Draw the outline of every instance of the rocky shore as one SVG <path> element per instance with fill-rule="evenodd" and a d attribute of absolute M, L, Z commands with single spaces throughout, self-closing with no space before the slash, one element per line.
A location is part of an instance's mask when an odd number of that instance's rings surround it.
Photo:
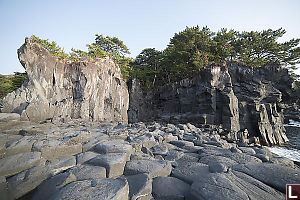
<path fill-rule="evenodd" d="M 215 130 L 215 126 L 208 126 L 196 127 L 190 123 L 182 124 L 137 123 L 125 125 L 116 123 L 85 122 L 77 120 L 73 120 L 67 123 L 54 123 L 48 122 L 38 123 L 19 121 L 20 117 L 16 114 L 7 114 L 1 113 L 0 174 L 0 199 L 125 199 L 143 200 L 148 199 L 231 199 L 285 199 L 285 187 L 287 183 L 300 183 L 300 169 L 292 160 L 274 155 L 266 147 L 253 145 L 230 143 L 223 139 Z"/>
<path fill-rule="evenodd" d="M 289 75 L 287 69 L 279 65 L 267 65 L 260 68 L 252 68 L 236 63 L 225 65 L 215 65 L 201 69 L 193 78 L 184 80 L 147 92 L 140 90 L 138 81 L 133 80 L 129 89 L 121 76 L 119 67 L 109 58 L 70 62 L 59 60 L 39 44 L 28 38 L 18 51 L 19 60 L 27 71 L 28 79 L 19 89 L 9 94 L 0 101 L 0 199 L 41 200 L 60 199 L 167 200 L 188 200 L 219 199 L 224 200 L 285 199 L 286 185 L 300 183 L 300 169 L 297 162 L 272 154 L 265 145 L 280 145 L 288 142 L 284 126 L 284 101 L 293 96 L 293 81 Z"/>

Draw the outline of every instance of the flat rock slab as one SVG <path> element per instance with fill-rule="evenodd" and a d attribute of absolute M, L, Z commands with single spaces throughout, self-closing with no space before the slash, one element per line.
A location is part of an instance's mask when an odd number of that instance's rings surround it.
<path fill-rule="evenodd" d="M 76 177 L 70 172 L 65 172 L 56 175 L 43 182 L 43 183 L 39 185 L 32 199 L 35 200 L 45 200 L 50 199 L 50 197 L 54 194 L 59 192 L 59 188 L 60 189 L 69 183 L 76 181 Z"/>
<path fill-rule="evenodd" d="M 99 155 L 94 158 L 87 163 L 98 166 L 105 167 L 106 169 L 106 177 L 110 178 L 119 176 L 123 174 L 125 165 L 127 160 L 128 160 L 128 154 L 126 153 L 107 153 L 109 154 L 105 154 Z"/>
<path fill-rule="evenodd" d="M 189 193 L 190 187 L 190 185 L 174 177 L 157 177 L 153 179 L 153 197 L 157 200 L 163 200 L 167 199 L 178 200 L 185 200 L 185 196 Z"/>
<path fill-rule="evenodd" d="M 88 151 L 86 152 L 84 152 L 76 155 L 76 160 L 77 164 L 82 164 L 92 159 L 93 158 L 94 158 L 100 154 L 94 152 Z"/>
<path fill-rule="evenodd" d="M 152 178 L 160 176 L 166 176 L 170 175 L 172 168 L 170 162 L 161 160 L 134 160 L 126 163 L 125 169 L 124 171 L 124 175 L 133 175 L 143 173 L 147 173 Z"/>
<path fill-rule="evenodd" d="M 15 175 L 7 179 L 9 195 L 11 199 L 16 199 L 21 197 L 27 193 L 31 191 L 41 184 L 43 181 L 50 177 L 51 173 L 49 166 L 37 166 L 32 168 L 31 168 Z"/>
<path fill-rule="evenodd" d="M 93 149 L 94 151 L 102 154 L 111 153 L 127 153 L 131 154 L 132 150 L 132 146 L 128 144 L 124 143 L 124 141 L 122 140 L 112 140 L 108 141 L 104 141 L 96 145 L 95 146 Z"/>
<path fill-rule="evenodd" d="M 190 162 L 185 165 L 182 165 L 175 168 L 172 172 L 172 176 L 176 177 L 177 178 L 190 184 L 191 184 L 201 178 L 202 178 L 203 175 L 206 174 L 210 173 L 208 165 L 201 163 L 194 162 Z"/>
<path fill-rule="evenodd" d="M 0 176 L 4 176 L 7 177 L 18 173 L 22 171 L 41 164 L 41 153 L 39 152 L 28 152 L 26 153 L 22 153 L 7 157 L 4 158 L 0 160 Z"/>
<path fill-rule="evenodd" d="M 138 200 L 142 199 L 144 200 L 148 199 L 150 200 L 152 197 L 152 180 L 149 175 L 144 173 L 145 174 L 140 174 L 128 176 L 126 176 L 129 186 L 129 196 L 131 200 Z"/>
<path fill-rule="evenodd" d="M 71 172 L 75 176 L 77 181 L 82 180 L 90 179 L 95 178 L 106 178 L 106 170 L 104 167 L 88 165 L 78 165 L 74 167 L 73 167 L 67 171 Z"/>
<path fill-rule="evenodd" d="M 0 122 L 6 122 L 14 120 L 20 120 L 20 115 L 16 113 L 0 113 Z"/>
<path fill-rule="evenodd" d="M 257 180 L 245 174 L 241 173 L 236 174 L 230 173 L 211 173 L 209 174 L 205 174 L 191 185 L 191 189 L 189 195 L 187 199 L 190 200 L 215 199 L 230 200 L 246 200 L 253 199 L 276 200 L 285 199 L 285 195 L 279 192 Z"/>
<path fill-rule="evenodd" d="M 233 166 L 233 169 L 237 171 L 242 172 L 278 190 L 284 193 L 285 193 L 286 188 L 286 184 L 299 184 L 300 182 L 300 170 L 298 169 L 293 169 L 285 166 L 281 166 L 276 164 L 262 163 L 247 163 L 249 164 L 241 165 L 237 165 Z"/>
<path fill-rule="evenodd" d="M 105 200 L 123 200 L 128 199 L 129 187 L 127 181 L 123 179 L 118 179 L 102 178 L 100 179 L 96 179 L 79 181 L 73 182 L 67 185 L 61 189 L 58 193 L 51 197 L 51 199 L 56 200 L 60 200 L 64 199 L 73 200 L 81 199 L 90 200 L 98 199 Z"/>

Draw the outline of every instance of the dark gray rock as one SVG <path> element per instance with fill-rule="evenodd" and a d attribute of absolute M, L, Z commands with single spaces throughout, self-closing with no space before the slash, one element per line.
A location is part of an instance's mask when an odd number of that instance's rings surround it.
<path fill-rule="evenodd" d="M 239 171 L 244 173 L 278 190 L 284 193 L 285 193 L 286 188 L 286 184 L 296 184 L 300 182 L 300 170 L 282 166 L 274 164 L 262 163 L 247 163 L 249 164 L 241 165 L 237 165 L 233 166 L 233 170 Z"/>
<path fill-rule="evenodd" d="M 202 163 L 190 162 L 185 165 L 179 166 L 172 170 L 172 176 L 177 178 L 190 184 L 197 180 L 203 176 L 203 174 L 207 174 L 210 173 L 208 165 Z"/>
<path fill-rule="evenodd" d="M 87 151 L 89 152 L 84 152 L 76 155 L 76 163 L 78 164 L 82 164 L 90 160 L 98 155 L 100 154 L 98 154 L 93 152 Z"/>
<path fill-rule="evenodd" d="M 88 163 L 93 165 L 105 167 L 106 168 L 106 172 L 107 178 L 117 177 L 123 174 L 125 165 L 127 160 L 128 160 L 128 155 L 125 153 L 107 153 L 109 154 L 105 154 L 99 155 L 89 161 Z"/>
<path fill-rule="evenodd" d="M 71 173 L 76 177 L 77 182 L 79 180 L 91 179 L 96 178 L 106 178 L 106 169 L 103 167 L 87 165 L 78 165 L 74 167 L 73 167 L 67 171 Z"/>
<path fill-rule="evenodd" d="M 156 200 L 164 200 L 168 199 L 177 200 L 184 200 L 190 189 L 190 185 L 174 177 L 157 177 L 153 179 L 153 195 Z"/>
<path fill-rule="evenodd" d="M 172 167 L 170 162 L 166 161 L 158 160 L 134 160 L 126 163 L 125 169 L 124 171 L 124 175 L 133 175 L 143 173 L 148 173 L 151 178 L 157 177 L 160 176 L 167 176 L 171 174 Z"/>
<path fill-rule="evenodd" d="M 6 200 L 4 199 L 9 199 L 8 190 L 6 179 L 4 176 L 0 176 L 0 199 Z"/>
<path fill-rule="evenodd" d="M 132 175 L 130 176 L 126 176 L 129 186 L 129 198 L 132 200 L 148 200 L 152 199 L 152 180 L 148 174 L 143 173 L 143 174 Z"/>
<path fill-rule="evenodd" d="M 99 153 L 105 154 L 108 153 L 127 153 L 130 155 L 132 151 L 132 146 L 128 144 L 127 144 L 122 140 L 110 140 L 108 141 L 102 141 L 98 144 L 95 146 L 93 150 Z"/>
<path fill-rule="evenodd" d="M 285 166 L 292 168 L 294 168 L 294 164 L 293 160 L 287 159 L 289 158 L 281 157 L 273 157 L 268 160 L 272 163 L 280 165 Z"/>
<path fill-rule="evenodd" d="M 279 199 L 284 199 L 284 194 L 279 192 L 257 180 L 245 174 L 236 172 L 235 174 L 231 173 L 215 173 L 205 174 L 191 185 L 190 193 L 187 199 L 193 200 L 212 199 L 237 200 L 246 199 L 244 200 L 253 199 L 263 199 L 267 200 L 272 199 L 274 200 Z"/>
<path fill-rule="evenodd" d="M 50 166 L 38 166 L 29 169 L 8 178 L 8 180 L 7 178 L 9 195 L 11 199 L 16 199 L 21 197 L 34 189 L 39 185 L 45 180 L 51 176 L 51 171 L 49 167 Z"/>
<path fill-rule="evenodd" d="M 245 143 L 249 143 L 251 138 L 260 138 L 260 144 L 267 145 L 282 144 L 288 141 L 283 124 L 283 119 L 282 108 L 279 106 L 282 100 L 287 100 L 292 95 L 294 86 L 292 78 L 285 67 L 276 64 L 272 64 L 256 68 L 245 66 L 240 63 L 230 63 L 227 65 L 214 65 L 208 68 L 203 68 L 193 78 L 181 80 L 177 82 L 143 94 L 138 85 L 137 81 L 134 81 L 134 89 L 130 91 L 130 99 L 138 99 L 130 102 L 130 107 L 135 107 L 131 111 L 134 116 L 136 121 L 148 121 L 157 120 L 169 123 L 182 123 L 205 124 L 209 125 L 214 124 L 222 125 L 223 129 L 229 130 L 231 134 L 225 135 L 228 140 Z M 181 124 L 177 126 L 185 133 L 197 132 L 199 130 L 190 125 Z M 215 144 L 222 145 L 216 141 Z"/>
<path fill-rule="evenodd" d="M 73 173 L 67 172 L 63 173 L 61 173 L 56 175 L 45 181 L 40 185 L 38 187 L 32 199 L 35 200 L 44 200 L 51 199 L 51 196 L 54 194 L 58 193 L 61 188 L 70 183 L 76 181 L 76 178 Z"/>
<path fill-rule="evenodd" d="M 54 200 L 65 199 L 73 200 L 82 199 L 91 200 L 96 199 L 111 200 L 115 200 L 128 199 L 129 191 L 129 187 L 127 181 L 123 179 L 118 179 L 102 178 L 100 179 L 95 179 L 79 181 L 73 182 L 67 185 L 60 190 L 57 194 L 52 194 L 54 195 L 50 198 Z"/>
<path fill-rule="evenodd" d="M 43 161 L 41 158 L 41 153 L 39 152 L 29 152 L 25 153 L 22 153 L 11 156 L 1 159 L 0 160 L 0 176 L 4 176 L 6 177 L 11 176 L 18 173 L 22 171 L 30 168 L 36 166 L 41 165 Z"/>

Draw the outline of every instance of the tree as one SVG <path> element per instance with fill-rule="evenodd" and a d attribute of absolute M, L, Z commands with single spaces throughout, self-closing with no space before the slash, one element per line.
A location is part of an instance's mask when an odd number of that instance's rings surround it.
<path fill-rule="evenodd" d="M 300 39 L 292 39 L 286 42 L 282 43 L 277 42 L 277 39 L 283 36 L 287 32 L 281 28 L 280 29 L 274 30 L 270 29 L 261 31 L 254 31 L 238 33 L 236 41 L 234 41 L 234 49 L 236 53 L 236 60 L 241 62 L 247 65 L 258 67 L 262 66 L 268 63 L 278 63 L 286 65 L 293 67 L 300 62 L 300 47 L 297 47 L 300 41 Z"/>
<path fill-rule="evenodd" d="M 163 81 L 163 77 L 164 75 L 162 71 L 162 62 L 163 58 L 162 53 L 154 48 L 146 48 L 137 56 L 133 64 L 132 73 L 131 71 L 131 76 L 140 80 L 142 88 L 145 90 L 149 90 Z"/>
<path fill-rule="evenodd" d="M 194 75 L 202 66 L 210 64 L 214 60 L 214 56 L 211 51 L 213 44 L 212 38 L 215 34 L 207 27 L 203 27 L 201 30 L 199 26 L 188 28 L 183 31 L 175 34 L 173 38 L 171 38 L 170 43 L 165 50 L 166 58 L 166 63 L 170 68 L 170 72 L 172 75 L 172 77 L 176 79 L 181 78 L 184 76 L 188 77 Z"/>
<path fill-rule="evenodd" d="M 67 53 L 65 53 L 64 49 L 63 49 L 57 45 L 55 41 L 49 42 L 49 40 L 47 39 L 42 39 L 32 34 L 31 39 L 34 41 L 40 44 L 52 54 L 60 59 L 67 59 L 69 57 Z"/>
<path fill-rule="evenodd" d="M 103 35 L 96 34 L 95 42 L 87 45 L 88 47 L 88 55 L 95 58 L 102 58 L 106 56 L 108 56 L 112 58 L 120 67 L 120 69 L 124 78 L 129 78 L 130 70 L 130 62 L 132 62 L 132 60 L 125 55 L 130 54 L 129 50 L 122 40 L 121 40 L 116 37 L 112 37 L 108 36 L 104 37 Z"/>

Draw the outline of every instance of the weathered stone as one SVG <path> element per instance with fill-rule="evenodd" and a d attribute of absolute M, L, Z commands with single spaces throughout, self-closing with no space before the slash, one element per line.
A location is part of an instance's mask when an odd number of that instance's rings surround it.
<path fill-rule="evenodd" d="M 240 63 L 230 63 L 226 65 L 215 65 L 208 68 L 203 68 L 192 78 L 188 78 L 162 87 L 158 90 L 152 90 L 143 94 L 136 80 L 133 84 L 134 89 L 130 91 L 130 103 L 129 107 L 135 107 L 131 111 L 136 121 L 147 121 L 156 120 L 174 123 L 188 123 L 209 125 L 214 124 L 222 125 L 222 128 L 229 130 L 233 134 L 229 134 L 225 137 L 231 141 L 242 142 L 246 143 L 250 142 L 250 138 L 260 138 L 260 143 L 265 145 L 282 144 L 288 141 L 283 125 L 283 119 L 282 110 L 279 105 L 283 99 L 288 99 L 292 94 L 294 85 L 293 80 L 285 67 L 277 64 L 271 64 L 256 68 L 251 68 Z M 192 126 L 181 124 L 177 126 L 185 133 L 200 132 Z M 215 145 L 223 145 L 215 140 Z M 134 100 L 137 96 L 139 100 Z"/>
<path fill-rule="evenodd" d="M 0 113 L 0 122 L 6 122 L 14 120 L 20 120 L 20 114 L 14 113 Z"/>
<path fill-rule="evenodd" d="M 75 156 L 67 156 L 69 157 L 65 157 L 53 160 L 49 160 L 45 163 L 49 166 L 51 174 L 54 175 L 55 175 L 63 171 L 73 167 L 76 165 L 76 160 Z"/>
<path fill-rule="evenodd" d="M 130 160 L 153 160 L 155 159 L 151 156 L 147 154 L 143 153 L 135 153 L 137 154 L 132 154 L 130 158 Z"/>
<path fill-rule="evenodd" d="M 57 143 L 55 145 L 51 146 L 46 145 L 41 147 L 40 150 L 41 153 L 43 158 L 51 160 L 51 159 L 55 159 L 63 157 L 77 154 L 82 152 L 82 145 L 80 144 L 68 145 Z M 34 144 L 34 147 L 36 147 L 36 144 Z"/>
<path fill-rule="evenodd" d="M 34 121 L 43 121 L 49 118 L 57 119 L 61 121 L 65 121 L 69 119 L 81 119 L 85 121 L 115 121 L 127 123 L 128 119 L 127 114 L 129 96 L 125 81 L 121 77 L 120 68 L 109 58 L 97 59 L 90 61 L 63 62 L 53 55 L 39 44 L 30 38 L 26 38 L 24 43 L 18 51 L 18 55 L 20 62 L 26 70 L 28 77 L 28 81 L 19 89 L 7 95 L 0 103 L 3 105 L 2 112 L 16 112 L 22 115 L 20 119 Z"/>
<path fill-rule="evenodd" d="M 191 188 L 188 200 L 216 199 L 233 200 L 237 200 L 246 199 L 244 200 L 253 199 L 270 199 L 274 200 L 279 199 L 284 199 L 284 195 L 278 192 L 272 188 L 267 186 L 253 178 L 242 173 L 235 173 L 237 174 L 229 173 L 212 173 L 208 174 L 205 174 L 191 185 Z"/>
<path fill-rule="evenodd" d="M 37 166 L 21 172 L 7 179 L 8 185 L 9 196 L 13 199 L 16 199 L 21 197 L 34 189 L 39 185 L 45 180 L 50 177 L 51 173 L 49 167 L 50 166 Z"/>
<path fill-rule="evenodd" d="M 187 146 L 194 146 L 194 143 L 192 142 L 181 140 L 177 140 L 179 141 L 170 141 L 170 143 L 176 146 L 181 148 Z"/>
<path fill-rule="evenodd" d="M 143 174 L 132 175 L 130 176 L 126 176 L 129 186 L 129 198 L 132 200 L 148 200 L 152 199 L 152 194 L 151 196 L 152 190 L 152 180 L 148 174 L 143 173 Z"/>
<path fill-rule="evenodd" d="M 168 145 L 164 143 L 162 144 L 158 144 L 152 147 L 151 150 L 154 156 L 155 155 L 163 155 L 163 156 L 167 154 L 168 150 Z"/>
<path fill-rule="evenodd" d="M 247 163 L 249 164 L 241 165 L 237 165 L 233 166 L 233 169 L 237 171 L 242 172 L 276 189 L 284 193 L 285 193 L 286 188 L 286 184 L 296 184 L 300 182 L 300 170 L 274 164 L 262 163 Z"/>
<path fill-rule="evenodd" d="M 269 162 L 270 160 L 270 159 L 267 155 L 261 154 L 255 154 L 254 156 L 260 159 L 261 160 L 263 161 L 261 162 Z"/>
<path fill-rule="evenodd" d="M 184 200 L 186 195 L 188 194 L 190 187 L 188 184 L 176 178 L 172 177 L 157 177 L 153 179 L 153 195 L 156 200 L 163 200 L 167 199 L 178 200 Z"/>
<path fill-rule="evenodd" d="M 227 165 L 226 165 L 221 162 L 216 161 L 212 160 L 214 161 L 209 162 L 209 171 L 212 173 L 218 173 L 227 172 L 228 170 L 228 169 Z"/>
<path fill-rule="evenodd" d="M 38 187 L 32 199 L 35 200 L 45 200 L 50 199 L 50 197 L 54 194 L 58 193 L 60 189 L 69 183 L 76 181 L 76 177 L 72 173 L 68 172 L 64 172 L 56 175 L 45 181 L 40 185 Z"/>
<path fill-rule="evenodd" d="M 209 171 L 209 166 L 205 164 L 199 163 L 193 162 L 195 163 L 190 162 L 185 165 L 176 167 L 176 168 L 172 170 L 172 176 L 176 177 L 177 178 L 190 184 L 202 177 L 205 174 L 211 173 Z"/>
<path fill-rule="evenodd" d="M 105 167 L 106 169 L 106 174 L 107 178 L 116 177 L 117 177 L 123 174 L 125 165 L 127 160 L 128 160 L 128 155 L 125 153 L 109 153 L 107 154 L 99 155 L 94 158 L 88 162 L 88 163 L 93 165 Z"/>
<path fill-rule="evenodd" d="M 94 147 L 93 150 L 99 153 L 105 154 L 108 153 L 128 153 L 130 155 L 132 151 L 132 146 L 128 144 L 124 143 L 124 141 L 122 140 L 112 140 L 108 141 L 105 141 L 101 142 Z"/>
<path fill-rule="evenodd" d="M 133 175 L 143 173 L 148 173 L 151 178 L 157 177 L 160 176 L 167 176 L 171 174 L 172 167 L 170 163 L 166 161 L 158 160 L 134 160 L 126 163 L 125 169 L 124 171 L 124 175 Z"/>
<path fill-rule="evenodd" d="M 0 199 L 6 200 L 4 199 L 9 199 L 8 190 L 6 179 L 4 176 L 0 176 Z"/>
<path fill-rule="evenodd" d="M 98 154 L 93 152 L 87 151 L 89 152 L 84 152 L 76 155 L 76 163 L 79 164 L 83 164 L 83 163 L 88 161 L 97 156 L 98 155 L 100 154 Z"/>
<path fill-rule="evenodd" d="M 8 156 L 20 153 L 31 152 L 32 146 L 35 141 L 34 137 L 29 136 L 25 136 L 20 139 L 11 143 L 8 143 L 6 146 L 5 153 L 6 151 L 6 156 Z"/>
<path fill-rule="evenodd" d="M 247 147 L 238 147 L 238 149 L 239 149 L 244 153 L 246 153 L 252 155 L 256 154 L 255 150 L 253 148 Z"/>
<path fill-rule="evenodd" d="M 74 167 L 70 168 L 72 169 L 67 170 L 72 173 L 76 178 L 76 180 L 82 180 L 96 178 L 106 178 L 106 170 L 104 167 L 88 165 L 78 165 Z"/>
<path fill-rule="evenodd" d="M 0 160 L 0 176 L 4 176 L 6 177 L 11 176 L 29 168 L 40 165 L 42 164 L 41 153 L 39 152 L 28 152 L 26 153 L 22 153 L 7 157 Z"/>
<path fill-rule="evenodd" d="M 283 157 L 273 157 L 268 160 L 272 163 L 288 167 L 294 168 L 294 162 L 291 160 L 287 158 Z"/>
<path fill-rule="evenodd" d="M 129 187 L 127 181 L 123 179 L 118 179 L 102 178 L 100 179 L 95 179 L 79 181 L 73 182 L 67 185 L 60 190 L 58 194 L 52 194 L 54 195 L 50 198 L 54 200 L 64 199 L 68 199 L 72 200 L 79 199 L 96 199 L 111 200 L 115 200 L 128 199 L 129 191 Z"/>

